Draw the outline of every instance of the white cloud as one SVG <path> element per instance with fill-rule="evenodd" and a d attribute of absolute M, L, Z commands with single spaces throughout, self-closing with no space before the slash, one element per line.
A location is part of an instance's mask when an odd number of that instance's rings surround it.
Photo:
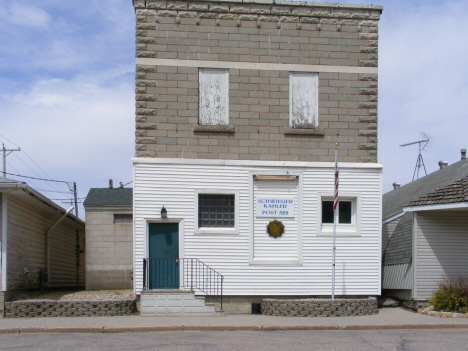
<path fill-rule="evenodd" d="M 44 10 L 40 8 L 23 4 L 16 1 L 6 2 L 8 1 L 0 1 L 0 20 L 5 24 L 18 26 L 33 27 L 36 29 L 47 29 L 51 23 L 52 17 Z"/>
<path fill-rule="evenodd" d="M 132 168 L 130 159 L 134 154 L 134 85 L 133 66 L 123 66 L 107 72 L 83 74 L 71 79 L 58 79 L 42 80 L 32 83 L 27 91 L 5 97 L 2 101 L 2 134 L 19 145 L 55 179 L 77 181 L 81 197 L 85 196 L 90 187 L 106 187 L 106 179 L 113 178 L 117 181 L 127 182 L 132 179 Z M 30 176 L 32 171 L 24 168 L 15 158 L 9 157 L 11 166 Z M 41 184 L 41 188 L 49 188 Z"/>

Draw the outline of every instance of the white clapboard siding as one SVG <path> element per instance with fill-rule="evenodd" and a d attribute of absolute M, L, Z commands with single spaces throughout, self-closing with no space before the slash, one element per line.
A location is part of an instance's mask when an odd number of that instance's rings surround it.
<path fill-rule="evenodd" d="M 417 289 L 417 299 L 426 299 L 431 297 L 434 289 L 437 289 L 440 282 L 445 276 L 466 276 L 468 271 L 468 212 L 462 211 L 421 211 L 417 213 L 417 281 L 416 285 Z"/>
<path fill-rule="evenodd" d="M 334 168 L 324 168 L 251 167 L 185 164 L 135 163 L 134 168 L 134 225 L 135 261 L 134 266 L 135 292 L 142 290 L 142 260 L 145 256 L 145 220 L 159 219 L 162 205 L 168 210 L 168 218 L 183 219 L 183 239 L 184 252 L 180 256 L 197 258 L 225 276 L 223 292 L 227 295 L 326 295 L 331 293 L 332 249 L 332 236 L 318 236 L 317 229 L 318 192 L 333 195 L 334 181 Z M 303 188 L 296 187 L 303 198 L 302 264 L 288 265 L 254 265 L 249 262 L 249 254 L 252 243 L 250 237 L 250 220 L 254 213 L 254 201 L 250 197 L 253 174 L 273 174 L 286 175 L 287 170 L 303 177 Z M 381 256 L 380 252 L 381 222 L 380 202 L 381 194 L 381 169 L 364 169 L 340 168 L 340 191 L 356 194 L 361 196 L 361 230 L 355 237 L 337 237 L 336 294 L 359 295 L 380 295 L 380 272 Z M 195 213 L 194 204 L 196 194 L 195 189 L 219 189 L 239 192 L 239 234 L 227 235 L 195 235 L 194 220 Z"/>
<path fill-rule="evenodd" d="M 412 263 L 405 263 L 403 264 L 397 264 L 387 265 L 383 266 L 382 289 L 413 289 L 413 268 Z"/>
<path fill-rule="evenodd" d="M 254 200 L 253 204 L 254 216 L 254 229 L 253 260 L 283 260 L 298 259 L 298 210 L 297 206 L 298 200 L 297 196 L 298 192 L 298 181 L 278 181 L 265 180 L 261 181 L 254 181 Z M 289 218 L 273 217 L 257 217 L 256 206 L 258 198 L 273 198 L 290 198 L 294 199 L 295 212 L 293 217 Z M 274 219 L 279 219 L 285 227 L 285 232 L 281 238 L 275 239 L 266 235 L 266 228 L 269 222 Z"/>
<path fill-rule="evenodd" d="M 9 290 L 28 289 L 38 289 L 40 285 L 40 269 L 46 269 L 46 253 L 45 231 L 62 215 L 57 212 L 50 213 L 50 209 L 38 201 L 38 208 L 34 208 L 27 204 L 18 200 L 14 197 L 8 196 L 8 255 L 7 274 L 8 280 L 7 285 Z M 77 287 L 76 250 L 76 239 L 75 222 L 65 219 L 50 232 L 50 282 L 48 287 Z M 84 254 L 80 256 L 79 279 L 79 286 L 84 286 L 85 274 Z M 80 233 L 80 247 L 84 248 L 84 231 L 82 227 Z M 24 274 L 25 267 L 30 273 Z M 43 207 L 47 209 L 43 211 L 37 209 Z"/>

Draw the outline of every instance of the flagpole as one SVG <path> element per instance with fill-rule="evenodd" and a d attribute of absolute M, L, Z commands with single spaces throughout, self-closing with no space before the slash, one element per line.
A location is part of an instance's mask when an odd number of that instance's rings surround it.
<path fill-rule="evenodd" d="M 339 176 L 337 162 L 337 158 L 338 142 L 335 145 L 335 180 L 334 193 L 333 214 L 334 218 L 333 223 L 333 249 L 332 272 L 332 299 L 335 299 L 335 267 L 336 245 L 336 226 L 338 219 L 339 206 L 338 199 L 338 194 Z"/>

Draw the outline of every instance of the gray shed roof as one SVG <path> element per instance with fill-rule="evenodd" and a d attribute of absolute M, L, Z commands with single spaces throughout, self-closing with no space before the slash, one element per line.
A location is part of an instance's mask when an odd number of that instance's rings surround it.
<path fill-rule="evenodd" d="M 468 178 L 464 177 L 444 187 L 438 189 L 428 194 L 410 202 L 409 206 L 418 206 L 427 205 L 444 204 L 464 202 L 468 202 Z"/>
<path fill-rule="evenodd" d="M 83 204 L 85 206 L 106 206 L 131 207 L 133 203 L 133 188 L 91 188 Z"/>
<path fill-rule="evenodd" d="M 444 187 L 464 177 L 468 176 L 468 159 L 464 159 L 444 168 L 436 171 L 415 181 L 393 190 L 383 195 L 383 214 L 382 218 L 385 219 L 394 215 L 398 214 L 403 211 L 403 206 L 407 206 L 411 202 L 436 190 Z"/>

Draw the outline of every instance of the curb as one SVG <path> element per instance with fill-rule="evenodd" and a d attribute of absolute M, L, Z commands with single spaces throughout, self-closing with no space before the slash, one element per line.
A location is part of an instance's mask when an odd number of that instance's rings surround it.
<path fill-rule="evenodd" d="M 178 326 L 151 326 L 129 327 L 36 327 L 14 328 L 8 328 L 0 329 L 0 334 L 36 334 L 59 333 L 126 333 L 149 332 L 169 332 L 198 331 L 277 331 L 300 330 L 368 330 L 413 329 L 468 329 L 468 324 L 388 324 L 384 325 L 332 325 L 310 326 L 208 326 L 188 326 L 184 325 Z"/>

